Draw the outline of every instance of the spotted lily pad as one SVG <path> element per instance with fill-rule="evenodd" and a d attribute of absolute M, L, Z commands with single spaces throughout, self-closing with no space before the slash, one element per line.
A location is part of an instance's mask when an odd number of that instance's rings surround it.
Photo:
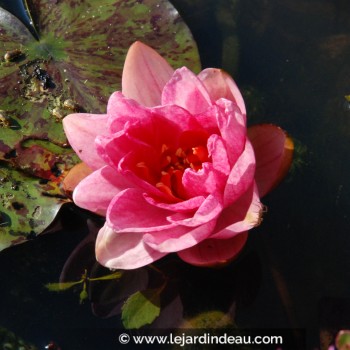
<path fill-rule="evenodd" d="M 101 113 L 105 112 L 107 100 L 113 91 L 119 90 L 124 59 L 128 48 L 133 41 L 140 40 L 155 48 L 175 67 L 186 65 L 196 72 L 200 69 L 197 48 L 188 29 L 173 6 L 166 0 L 100 0 L 26 0 L 26 4 L 33 26 L 30 30 L 6 10 L 0 8 L 0 180 L 0 250 L 39 234 L 52 222 L 62 204 L 68 201 L 61 184 L 65 175 L 79 160 L 67 144 L 61 123 L 64 116 L 74 111 Z"/>

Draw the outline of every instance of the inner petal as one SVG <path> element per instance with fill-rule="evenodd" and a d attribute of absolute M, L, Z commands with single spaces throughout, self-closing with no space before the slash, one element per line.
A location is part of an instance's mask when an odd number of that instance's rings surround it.
<path fill-rule="evenodd" d="M 158 182 L 157 182 L 156 187 L 160 190 L 181 199 L 187 199 L 189 196 L 183 185 L 182 179 L 185 170 L 189 168 L 196 172 L 202 169 L 204 163 L 211 161 L 207 147 L 208 134 L 204 131 L 200 130 L 191 130 L 189 131 L 185 131 L 180 134 L 179 141 L 176 146 L 166 143 L 163 144 L 160 148 L 160 163 L 161 169 Z"/>

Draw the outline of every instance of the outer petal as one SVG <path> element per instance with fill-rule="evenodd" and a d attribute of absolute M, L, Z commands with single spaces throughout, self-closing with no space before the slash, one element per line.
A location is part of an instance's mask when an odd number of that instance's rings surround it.
<path fill-rule="evenodd" d="M 153 206 L 145 201 L 142 190 L 129 188 L 119 193 L 119 195 L 114 198 L 109 207 L 107 214 L 107 225 L 118 232 L 130 232 L 131 235 L 134 232 L 149 232 L 156 231 L 156 232 L 171 228 L 175 228 L 177 224 L 169 223 L 167 217 L 173 213 L 170 211 Z M 160 236 L 163 232 L 159 232 Z"/>
<path fill-rule="evenodd" d="M 152 205 L 160 208 L 169 210 L 178 213 L 183 213 L 192 212 L 200 207 L 200 205 L 204 202 L 205 198 L 206 197 L 202 196 L 193 197 L 187 200 L 181 201 L 177 203 L 165 203 L 158 198 L 153 197 L 148 194 L 143 194 L 146 201 Z"/>
<path fill-rule="evenodd" d="M 73 192 L 73 199 L 76 205 L 83 208 L 102 215 L 106 215 L 107 209 L 112 199 L 116 195 L 122 190 L 130 186 L 130 183 L 115 170 L 108 166 L 106 166 L 98 170 L 97 170 L 80 182 Z"/>
<path fill-rule="evenodd" d="M 91 169 L 97 169 L 107 164 L 98 156 L 94 142 L 96 137 L 102 135 L 109 135 L 108 125 L 107 124 L 108 116 L 103 114 L 99 115 L 84 113 L 77 113 L 75 114 L 70 114 L 63 119 L 63 127 L 70 144 L 81 160 L 87 164 Z"/>
<path fill-rule="evenodd" d="M 242 196 L 230 206 L 224 209 L 220 216 L 214 233 L 210 238 L 225 239 L 230 238 L 242 232 L 247 231 L 260 224 L 263 210 L 263 206 L 260 201 L 257 187 L 254 183 L 243 196 Z"/>
<path fill-rule="evenodd" d="M 205 111 L 208 107 L 212 105 L 212 102 L 206 89 L 197 76 L 185 67 L 181 68 L 176 70 L 174 74 L 167 84 L 166 84 L 162 93 L 162 105 L 173 104 L 180 106 L 184 108 L 194 115 Z"/>
<path fill-rule="evenodd" d="M 166 60 L 160 56 L 157 52 L 148 46 L 140 42 L 135 42 L 128 51 L 124 65 L 122 79 L 122 91 L 124 95 L 135 100 L 141 104 L 149 107 L 159 105 L 161 104 L 161 93 L 166 83 L 171 77 L 173 73 L 172 67 L 168 64 Z"/>
<path fill-rule="evenodd" d="M 154 250 L 143 242 L 143 233 L 129 233 L 131 232 L 120 233 L 116 232 L 105 224 L 104 226 L 99 232 L 97 237 L 95 250 L 96 252 L 96 259 L 103 265 L 111 269 L 133 269 L 147 265 L 167 254 Z"/>
<path fill-rule="evenodd" d="M 246 140 L 246 124 L 245 117 L 241 113 L 236 105 L 231 101 L 222 99 L 217 101 L 218 108 L 215 117 L 222 137 L 226 144 L 227 152 L 231 165 L 234 165 L 244 149 Z"/>
<path fill-rule="evenodd" d="M 176 229 L 169 229 L 160 233 L 148 233 L 144 235 L 144 242 L 148 245 L 155 250 L 165 253 L 175 252 L 192 247 L 210 236 L 216 224 L 216 219 L 194 228 L 189 227 L 181 226 L 176 227 Z"/>
<path fill-rule="evenodd" d="M 221 212 L 223 208 L 222 203 L 219 198 L 214 195 L 209 195 L 203 202 L 196 212 L 190 216 L 178 213 L 169 217 L 168 220 L 182 226 L 195 227 L 206 223 L 218 217 Z"/>
<path fill-rule="evenodd" d="M 242 114 L 246 116 L 246 110 L 243 98 L 236 84 L 229 74 L 219 69 L 213 68 L 208 68 L 199 73 L 198 78 L 201 80 L 208 91 L 212 100 L 215 101 L 221 98 L 229 99 L 237 104 Z"/>
<path fill-rule="evenodd" d="M 188 249 L 178 252 L 179 257 L 186 262 L 193 265 L 198 266 L 214 266 L 220 264 L 225 264 L 235 258 L 245 245 L 248 235 L 247 231 L 232 238 L 223 240 L 213 239 L 207 239 L 192 247 Z"/>
<path fill-rule="evenodd" d="M 230 172 L 230 164 L 227 152 L 225 143 L 221 136 L 214 134 L 209 137 L 207 145 L 209 155 L 212 159 L 212 162 L 215 170 L 219 172 L 224 176 L 228 176 Z"/>
<path fill-rule="evenodd" d="M 247 139 L 245 149 L 231 170 L 231 172 L 228 178 L 224 192 L 224 203 L 225 207 L 229 206 L 241 196 L 248 190 L 252 184 L 254 180 L 255 168 L 255 159 L 254 152 L 252 146 Z"/>
<path fill-rule="evenodd" d="M 248 128 L 248 136 L 253 146 L 256 158 L 256 170 L 255 179 L 258 186 L 260 197 L 262 197 L 278 185 L 287 173 L 290 167 L 292 161 L 294 146 L 293 142 L 282 129 L 274 125 L 268 124 L 262 124 Z"/>

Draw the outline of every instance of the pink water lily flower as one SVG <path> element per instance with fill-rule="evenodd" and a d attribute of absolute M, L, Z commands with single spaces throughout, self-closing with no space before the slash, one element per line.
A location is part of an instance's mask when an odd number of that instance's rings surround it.
<path fill-rule="evenodd" d="M 114 92 L 108 102 L 107 113 L 101 115 L 85 113 L 72 114 L 63 119 L 64 128 L 70 144 L 79 156 L 93 171 L 78 184 L 73 193 L 73 200 L 78 206 L 107 217 L 105 224 L 99 231 L 96 243 L 96 257 L 101 264 L 114 269 L 134 269 L 153 262 L 170 253 L 176 252 L 182 260 L 194 265 L 208 266 L 226 262 L 234 258 L 241 250 L 247 239 L 247 231 L 260 224 L 263 207 L 259 199 L 275 186 L 285 174 L 291 162 L 292 142 L 280 128 L 272 125 L 261 125 L 246 129 L 246 111 L 243 99 L 233 79 L 221 70 L 209 68 L 196 75 L 185 67 L 175 70 L 154 50 L 137 41 L 130 47 L 124 66 L 122 81 L 122 92 Z"/>

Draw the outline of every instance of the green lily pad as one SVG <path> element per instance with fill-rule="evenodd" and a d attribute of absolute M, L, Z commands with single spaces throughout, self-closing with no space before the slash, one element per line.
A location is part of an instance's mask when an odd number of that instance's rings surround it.
<path fill-rule="evenodd" d="M 37 38 L 15 17 L 0 7 L 0 177 L 3 181 L 0 185 L 0 250 L 39 234 L 53 221 L 61 205 L 68 201 L 60 185 L 66 173 L 80 160 L 69 147 L 61 125 L 64 116 L 73 112 L 105 113 L 107 101 L 112 92 L 120 89 L 122 69 L 127 49 L 134 41 L 139 40 L 157 49 L 175 67 L 185 65 L 195 71 L 200 69 L 197 48 L 188 29 L 173 6 L 166 0 L 102 0 L 98 2 L 91 0 L 27 0 L 25 4 L 30 15 Z M 17 184 L 16 191 L 12 187 L 12 182 Z M 13 204 L 21 203 L 19 210 Z M 35 212 L 35 225 L 31 219 Z"/>
<path fill-rule="evenodd" d="M 159 316 L 160 312 L 160 293 L 159 289 L 148 289 L 142 292 L 137 292 L 128 298 L 122 308 L 122 320 L 123 324 L 126 329 L 137 329 L 145 325 L 150 324 Z"/>

